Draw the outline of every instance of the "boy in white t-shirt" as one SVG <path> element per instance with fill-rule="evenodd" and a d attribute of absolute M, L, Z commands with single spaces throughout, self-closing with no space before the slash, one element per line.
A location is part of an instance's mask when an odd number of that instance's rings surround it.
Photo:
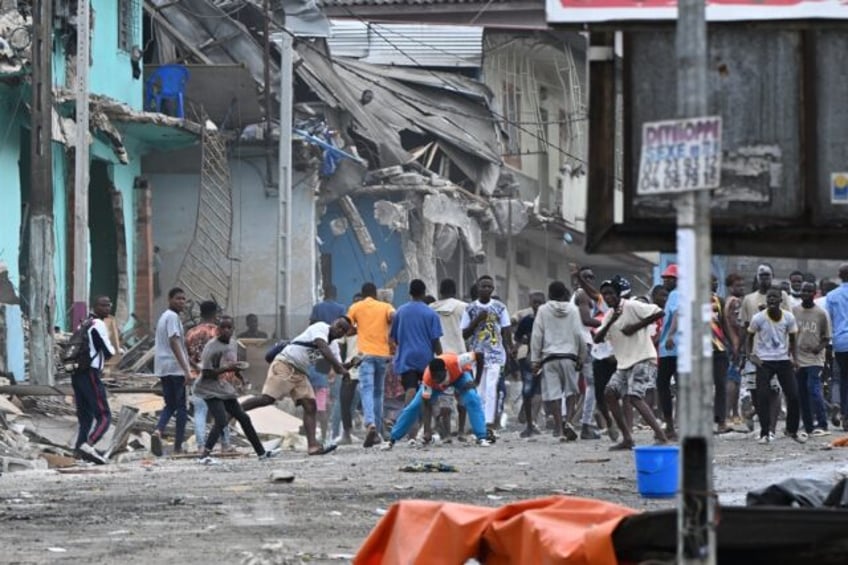
<path fill-rule="evenodd" d="M 802 443 L 808 438 L 805 432 L 798 433 L 799 421 L 799 402 L 793 367 L 797 362 L 794 358 L 796 347 L 797 323 L 792 313 L 781 309 L 782 293 L 781 288 L 773 287 L 766 292 L 766 309 L 755 314 L 751 319 L 748 329 L 748 351 L 752 352 L 748 359 L 756 366 L 756 389 L 757 401 L 756 406 L 761 428 L 759 444 L 767 444 L 775 439 L 770 427 L 772 414 L 771 405 L 774 397 L 770 394 L 772 377 L 776 376 L 786 398 L 787 412 L 786 426 L 788 436 Z"/>

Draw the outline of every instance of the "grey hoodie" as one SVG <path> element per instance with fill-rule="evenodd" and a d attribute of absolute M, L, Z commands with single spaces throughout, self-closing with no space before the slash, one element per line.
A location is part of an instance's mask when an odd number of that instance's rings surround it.
<path fill-rule="evenodd" d="M 531 340 L 531 362 L 536 363 L 540 362 L 549 355 L 560 354 L 572 354 L 582 359 L 586 351 L 586 342 L 580 314 L 578 307 L 571 303 L 550 300 L 539 307 L 535 318 Z"/>

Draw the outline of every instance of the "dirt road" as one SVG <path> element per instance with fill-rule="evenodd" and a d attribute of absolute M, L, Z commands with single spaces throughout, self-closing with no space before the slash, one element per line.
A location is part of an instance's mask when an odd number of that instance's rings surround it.
<path fill-rule="evenodd" d="M 418 449 L 399 444 L 391 453 L 346 446 L 325 457 L 307 457 L 301 452 L 287 452 L 271 462 L 261 463 L 251 457 L 227 460 L 217 467 L 203 467 L 192 460 L 138 459 L 73 474 L 44 471 L 8 473 L 0 477 L 0 563 L 243 563 L 339 563 L 348 561 L 381 515 L 393 502 L 406 498 L 437 499 L 496 506 L 520 499 L 563 493 L 612 501 L 640 510 L 673 506 L 673 500 L 642 500 L 636 492 L 633 454 L 608 452 L 608 440 L 561 444 L 546 436 L 534 441 L 520 440 L 516 432 L 507 432 L 495 446 L 488 448 L 457 445 Z M 802 446 L 786 438 L 764 447 L 740 434 L 730 434 L 715 441 L 716 485 L 723 503 L 743 504 L 745 492 L 791 476 L 834 477 L 846 464 L 847 450 L 822 450 L 832 438 L 817 438 Z M 409 473 L 398 470 L 408 463 L 440 461 L 457 466 L 458 473 Z M 269 475 L 280 468 L 292 471 L 296 478 L 291 484 L 270 482 Z M 651 439 L 642 431 L 636 439 L 644 444 Z"/>

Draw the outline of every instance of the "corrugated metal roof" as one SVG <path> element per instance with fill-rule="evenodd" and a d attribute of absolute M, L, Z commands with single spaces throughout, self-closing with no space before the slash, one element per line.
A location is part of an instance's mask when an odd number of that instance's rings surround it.
<path fill-rule="evenodd" d="M 390 5 L 428 5 L 451 4 L 479 4 L 483 6 L 494 3 L 513 3 L 517 2 L 539 3 L 540 0 L 317 0 L 319 6 L 325 7 L 348 6 L 367 6 Z"/>
<path fill-rule="evenodd" d="M 370 23 L 347 20 L 331 20 L 331 35 L 328 41 L 332 56 L 357 58 L 367 63 L 385 65 L 439 67 L 477 67 L 481 66 L 483 27 L 461 26 Z"/>

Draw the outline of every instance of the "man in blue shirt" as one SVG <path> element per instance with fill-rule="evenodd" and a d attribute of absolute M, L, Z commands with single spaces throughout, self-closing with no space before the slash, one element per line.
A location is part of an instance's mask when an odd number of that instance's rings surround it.
<path fill-rule="evenodd" d="M 405 405 L 409 404 L 416 395 L 424 372 L 435 355 L 442 355 L 442 349 L 440 339 L 443 334 L 439 316 L 424 301 L 426 294 L 425 282 L 415 279 L 410 282 L 409 289 L 411 300 L 399 308 L 394 315 L 389 337 L 396 349 L 393 366 L 395 374 L 399 375 L 405 391 Z M 413 440 L 418 429 L 414 428 L 410 431 L 410 436 Z"/>
<path fill-rule="evenodd" d="M 336 301 L 337 295 L 337 290 L 335 286 L 331 284 L 324 287 L 324 299 L 320 302 L 314 305 L 312 311 L 310 318 L 310 325 L 319 322 L 324 322 L 331 325 L 337 319 L 346 315 L 347 310 L 345 306 Z"/>
<path fill-rule="evenodd" d="M 848 263 L 842 263 L 839 269 L 839 276 L 842 282 L 841 286 L 827 294 L 826 307 L 831 320 L 833 353 L 835 362 L 838 366 L 839 377 L 840 403 L 842 410 L 842 420 L 843 430 L 848 431 Z"/>
<path fill-rule="evenodd" d="M 674 407 L 671 390 L 671 378 L 676 377 L 677 363 L 677 314 L 679 306 L 679 293 L 677 289 L 678 271 L 676 264 L 670 264 L 661 275 L 664 286 L 669 293 L 664 310 L 662 328 L 659 340 L 659 360 L 657 372 L 657 390 L 660 406 L 665 424 L 665 433 L 670 442 L 677 439 L 675 429 L 673 409 Z"/>

